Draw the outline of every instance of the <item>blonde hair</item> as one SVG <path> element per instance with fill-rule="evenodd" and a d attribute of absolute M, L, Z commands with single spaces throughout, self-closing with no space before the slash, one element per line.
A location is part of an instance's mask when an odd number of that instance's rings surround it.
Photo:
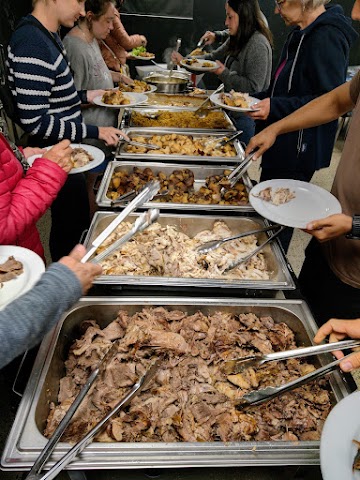
<path fill-rule="evenodd" d="M 304 9 L 313 10 L 326 4 L 330 2 L 332 0 L 301 0 L 301 2 L 303 6 Z"/>

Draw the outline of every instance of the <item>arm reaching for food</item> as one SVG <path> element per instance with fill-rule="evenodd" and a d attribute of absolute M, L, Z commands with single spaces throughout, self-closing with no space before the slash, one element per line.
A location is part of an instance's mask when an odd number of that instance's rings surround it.
<path fill-rule="evenodd" d="M 360 319 L 349 320 L 337 319 L 331 319 L 321 326 L 314 338 L 315 343 L 320 343 L 328 337 L 330 343 L 343 340 L 349 337 L 354 339 L 360 338 Z M 360 351 L 357 351 L 344 361 L 340 363 L 340 367 L 344 372 L 348 372 L 352 370 L 360 367 Z M 333 351 L 336 358 L 340 359 L 344 357 L 343 351 Z"/>

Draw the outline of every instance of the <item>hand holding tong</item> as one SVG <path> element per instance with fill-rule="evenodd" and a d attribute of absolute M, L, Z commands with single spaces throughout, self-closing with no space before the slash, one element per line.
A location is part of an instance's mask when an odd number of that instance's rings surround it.
<path fill-rule="evenodd" d="M 301 358 L 318 354 L 356 347 L 360 346 L 360 340 L 347 340 L 330 343 L 313 346 L 294 349 L 286 351 L 282 351 L 268 354 L 256 354 L 242 358 L 227 360 L 224 365 L 224 371 L 228 374 L 235 374 L 239 373 L 245 369 L 251 367 L 258 367 L 267 362 L 285 360 L 291 358 Z"/>
<path fill-rule="evenodd" d="M 91 260 L 92 263 L 99 263 L 128 241 L 138 233 L 142 232 L 158 219 L 160 213 L 159 209 L 150 209 L 139 216 L 134 223 L 132 228 L 124 235 L 113 243 L 102 252 L 100 253 Z"/>
<path fill-rule="evenodd" d="M 263 228 L 241 233 L 233 236 L 222 239 L 214 240 L 207 242 L 197 247 L 197 252 L 201 254 L 205 254 L 220 247 L 226 242 L 246 237 L 246 236 L 255 235 L 255 234 L 273 230 L 279 228 L 279 225 L 275 224 L 275 225 L 268 226 Z"/>
<path fill-rule="evenodd" d="M 255 406 L 266 402 L 298 387 L 323 376 L 335 370 L 339 363 L 348 358 L 352 353 L 340 359 L 338 359 L 312 372 L 278 387 L 268 387 L 247 393 L 240 399 L 235 402 L 239 408 L 245 408 L 249 406 Z"/>
<path fill-rule="evenodd" d="M 143 376 L 134 384 L 132 388 L 104 418 L 94 427 L 89 431 L 81 441 L 76 444 L 47 472 L 43 476 L 40 472 L 45 463 L 51 454 L 75 412 L 80 402 L 77 405 L 74 409 L 70 408 L 72 411 L 70 416 L 66 414 L 63 420 L 60 424 L 45 448 L 46 452 L 46 459 L 43 451 L 28 475 L 25 480 L 52 480 L 91 442 L 95 435 L 101 431 L 108 421 L 122 409 L 128 405 L 133 398 L 143 390 L 154 376 L 158 369 L 162 358 L 160 357 L 153 362 Z M 66 424 L 61 427 L 61 432 L 58 432 L 59 427 L 64 423 L 65 418 L 67 418 Z M 51 441 L 51 449 L 48 447 Z M 86 392 L 85 393 L 82 398 L 85 396 Z"/>
<path fill-rule="evenodd" d="M 128 204 L 116 217 L 100 235 L 94 239 L 90 248 L 83 258 L 82 257 L 81 263 L 85 263 L 95 252 L 97 249 L 105 240 L 116 228 L 127 216 L 139 207 L 151 200 L 154 196 L 160 189 L 160 181 L 154 180 L 147 183 L 142 191 L 135 197 L 133 201 Z"/>

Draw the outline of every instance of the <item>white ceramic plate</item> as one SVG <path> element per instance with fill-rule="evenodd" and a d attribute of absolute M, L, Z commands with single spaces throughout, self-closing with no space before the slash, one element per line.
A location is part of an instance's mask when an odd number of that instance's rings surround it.
<path fill-rule="evenodd" d="M 147 85 L 151 88 L 150 89 L 144 92 L 141 92 L 141 93 L 146 95 L 147 94 L 154 93 L 157 89 L 158 88 L 154 85 L 149 84 Z M 132 93 L 134 92 L 122 92 L 126 94 L 128 93 Z M 119 89 L 118 88 L 114 88 L 115 91 Z M 137 93 L 138 92 L 136 92 L 133 93 Z"/>
<path fill-rule="evenodd" d="M 45 266 L 43 260 L 35 252 L 19 246 L 14 246 L 0 245 L 0 263 L 4 263 L 10 255 L 23 264 L 23 273 L 15 279 L 3 283 L 3 287 L 0 290 L 0 310 L 4 308 L 10 302 L 30 289 L 37 281 L 45 270 Z"/>
<path fill-rule="evenodd" d="M 96 147 L 91 145 L 83 144 L 70 144 L 71 148 L 82 148 L 87 151 L 95 159 L 90 162 L 82 167 L 77 168 L 73 168 L 69 173 L 74 174 L 85 172 L 94 168 L 100 165 L 105 159 L 105 155 L 103 151 Z M 40 157 L 43 155 L 33 155 L 27 159 L 28 163 L 32 165 L 35 159 Z M 53 148 L 50 146 L 45 148 L 47 150 Z"/>
<path fill-rule="evenodd" d="M 131 59 L 138 60 L 151 60 L 155 59 L 155 55 L 147 56 L 146 57 L 142 56 L 137 56 L 130 54 L 130 56 L 128 57 L 131 61 Z"/>
<path fill-rule="evenodd" d="M 191 72 L 198 72 L 202 73 L 206 72 L 210 72 L 219 68 L 219 66 L 216 62 L 208 60 L 202 59 L 196 59 L 199 60 L 195 63 L 191 65 L 187 65 L 186 60 L 187 59 L 184 59 L 180 61 L 180 65 L 187 70 Z M 204 64 L 209 64 L 212 66 L 204 66 Z"/>
<path fill-rule="evenodd" d="M 360 419 L 359 415 L 360 407 L 360 392 L 355 392 L 340 401 L 330 413 L 325 422 L 322 433 L 320 443 L 320 457 L 321 469 L 323 480 L 360 480 L 360 471 L 352 472 L 352 465 L 357 452 L 357 446 L 353 443 L 353 439 L 360 441 Z"/>
<path fill-rule="evenodd" d="M 124 92 L 124 96 L 130 101 L 130 103 L 125 105 L 111 105 L 107 104 L 102 101 L 102 97 L 101 95 L 94 98 L 93 103 L 96 105 L 109 108 L 116 108 L 114 109 L 127 108 L 132 107 L 137 105 L 142 104 L 147 102 L 147 97 L 145 94 L 141 93 Z"/>
<path fill-rule="evenodd" d="M 222 101 L 221 97 L 222 93 L 216 93 L 218 94 L 213 94 L 210 96 L 210 100 L 216 105 L 221 107 L 225 109 L 237 112 L 248 112 L 255 111 L 259 110 L 255 108 L 250 108 L 257 104 L 260 100 L 254 97 L 249 96 L 250 107 L 248 108 L 234 107 L 227 105 Z"/>
<path fill-rule="evenodd" d="M 262 182 L 253 187 L 249 195 L 249 200 L 253 208 L 262 216 L 274 222 L 287 226 L 297 228 L 304 229 L 309 222 L 327 217 L 329 215 L 341 213 L 342 210 L 339 201 L 329 192 L 320 187 L 310 183 L 295 180 L 283 179 L 275 179 Z M 276 188 L 288 188 L 295 193 L 295 198 L 284 204 L 276 206 L 255 196 L 262 190 L 268 187 Z"/>

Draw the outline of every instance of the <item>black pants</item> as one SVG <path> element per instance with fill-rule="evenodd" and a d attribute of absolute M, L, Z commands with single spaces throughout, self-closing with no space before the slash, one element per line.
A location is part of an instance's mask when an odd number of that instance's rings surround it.
<path fill-rule="evenodd" d="M 299 281 L 301 292 L 307 301 L 314 315 L 316 322 L 320 326 L 331 318 L 350 319 L 360 318 L 360 290 L 344 283 L 332 272 L 317 240 L 313 238 L 308 246 L 306 250 L 306 257 L 299 277 Z"/>
<path fill-rule="evenodd" d="M 89 228 L 90 222 L 89 203 L 86 185 L 86 180 L 84 174 L 70 174 L 66 182 L 53 203 L 51 208 L 52 220 L 52 226 L 50 236 L 50 250 L 53 261 L 57 261 L 63 256 L 68 254 L 79 241 L 84 231 Z"/>
<path fill-rule="evenodd" d="M 284 169 L 280 169 L 262 168 L 260 182 L 268 180 L 277 179 L 290 179 L 308 182 L 310 182 L 315 170 L 307 171 L 300 171 Z M 279 235 L 279 239 L 281 243 L 285 253 L 287 253 L 289 246 L 293 233 L 293 228 L 287 228 Z"/>

